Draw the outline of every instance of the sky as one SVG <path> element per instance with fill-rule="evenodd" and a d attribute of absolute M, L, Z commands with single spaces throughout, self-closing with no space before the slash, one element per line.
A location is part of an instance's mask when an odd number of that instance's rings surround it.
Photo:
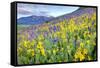
<path fill-rule="evenodd" d="M 56 17 L 66 14 L 70 13 L 78 9 L 80 7 L 68 6 L 63 6 L 51 5 L 47 5 L 33 4 L 28 4 L 22 3 L 18 3 L 17 6 L 17 19 L 21 18 L 22 17 L 33 16 L 31 15 L 40 16 L 47 16 L 47 17 L 51 16 Z"/>

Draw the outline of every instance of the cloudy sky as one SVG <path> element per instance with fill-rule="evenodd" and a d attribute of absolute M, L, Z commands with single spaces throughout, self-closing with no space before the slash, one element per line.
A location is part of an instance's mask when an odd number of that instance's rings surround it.
<path fill-rule="evenodd" d="M 18 3 L 17 6 L 17 18 L 25 17 L 34 15 L 39 16 L 51 16 L 55 17 L 69 13 L 70 13 L 78 9 L 80 7 L 66 6 L 61 6 L 51 5 L 47 5 L 33 4 L 28 4 L 22 3 Z"/>

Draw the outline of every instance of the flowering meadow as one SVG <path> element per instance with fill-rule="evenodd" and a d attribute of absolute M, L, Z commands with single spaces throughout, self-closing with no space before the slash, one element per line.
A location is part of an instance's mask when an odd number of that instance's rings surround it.
<path fill-rule="evenodd" d="M 96 12 L 91 13 L 93 14 L 83 14 L 79 16 L 75 16 L 68 19 L 64 19 L 63 21 L 57 21 L 57 23 L 49 22 L 49 21 L 45 23 L 41 24 L 33 25 L 31 25 L 28 27 L 19 28 L 17 31 L 17 58 L 18 64 L 35 64 L 52 63 L 69 62 L 86 61 L 96 60 L 96 36 L 97 38 L 96 33 Z"/>

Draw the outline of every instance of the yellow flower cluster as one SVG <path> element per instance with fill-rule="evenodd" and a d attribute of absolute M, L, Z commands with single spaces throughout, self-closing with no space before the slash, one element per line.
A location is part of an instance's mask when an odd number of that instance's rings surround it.
<path fill-rule="evenodd" d="M 86 59 L 84 58 L 88 57 L 86 55 L 88 54 L 88 50 L 85 48 L 83 48 L 84 44 L 82 43 L 81 43 L 79 48 L 77 50 L 74 56 L 75 57 L 75 61 L 78 61 L 76 60 L 82 61 Z"/>
<path fill-rule="evenodd" d="M 22 45 L 26 48 L 30 48 L 34 46 L 35 42 L 34 38 L 31 42 L 28 40 L 23 41 Z"/>
<path fill-rule="evenodd" d="M 30 64 L 35 63 L 33 64 L 49 62 L 50 63 L 59 62 L 80 61 L 95 60 L 96 58 L 96 48 L 95 50 L 96 42 L 96 14 L 92 14 L 88 16 L 89 15 L 85 14 L 84 15 L 73 17 L 69 19 L 65 19 L 62 21 L 56 20 L 56 23 L 51 22 L 47 22 L 40 25 L 34 25 L 32 26 L 33 28 L 27 29 L 27 28 L 23 30 L 24 29 L 19 30 L 18 37 L 17 35 L 18 40 L 17 44 L 18 44 L 17 50 L 18 54 L 18 63 L 21 64 Z M 34 27 L 37 29 L 33 29 Z M 32 34 L 31 32 L 33 32 L 33 36 Z M 31 39 L 29 38 L 30 36 L 31 38 Z M 21 31 L 22 33 L 19 32 Z"/>
<path fill-rule="evenodd" d="M 33 49 L 28 49 L 27 52 L 28 55 L 34 56 L 35 54 Z"/>
<path fill-rule="evenodd" d="M 37 45 L 37 48 L 39 48 L 41 52 L 41 53 L 44 57 L 45 55 L 46 57 L 44 48 L 43 46 L 43 43 L 39 41 Z"/>

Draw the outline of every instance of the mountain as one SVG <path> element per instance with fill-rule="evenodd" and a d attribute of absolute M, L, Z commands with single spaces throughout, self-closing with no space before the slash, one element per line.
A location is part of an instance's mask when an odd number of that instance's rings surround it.
<path fill-rule="evenodd" d="M 82 7 L 80 8 L 75 11 L 71 13 L 62 15 L 58 17 L 57 17 L 54 19 L 48 22 L 57 23 L 60 21 L 64 21 L 63 20 L 67 19 L 67 20 L 73 17 L 77 17 L 85 14 L 90 15 L 94 13 L 95 11 L 96 13 L 96 9 L 94 8 L 88 8 Z"/>
<path fill-rule="evenodd" d="M 30 25 L 31 24 L 40 24 L 53 19 L 55 17 L 49 16 L 51 17 L 41 16 L 37 16 L 31 15 L 33 16 L 24 17 L 17 19 L 18 24 Z"/>
<path fill-rule="evenodd" d="M 25 17 L 20 18 L 17 20 L 18 24 L 27 24 L 25 25 L 30 24 L 41 24 L 45 22 L 57 23 L 65 20 L 65 19 L 69 19 L 73 17 L 77 17 L 82 15 L 85 14 L 91 15 L 92 13 L 96 12 L 96 9 L 94 8 L 88 8 L 82 7 L 73 12 L 68 14 L 65 14 L 55 18 L 56 17 L 52 17 L 40 16 L 33 16 L 35 15 L 31 16 Z"/>

